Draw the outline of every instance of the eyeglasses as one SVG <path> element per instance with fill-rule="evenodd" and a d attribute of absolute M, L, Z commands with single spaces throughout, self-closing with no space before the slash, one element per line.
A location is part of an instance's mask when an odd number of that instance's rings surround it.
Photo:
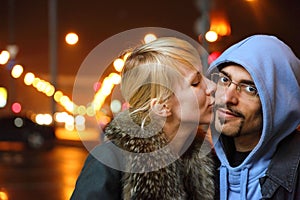
<path fill-rule="evenodd" d="M 211 74 L 211 80 L 217 84 L 217 86 L 224 87 L 230 87 L 231 83 L 232 84 L 236 85 L 236 89 L 242 97 L 247 97 L 249 98 L 258 96 L 258 92 L 255 86 L 253 85 L 248 84 L 244 83 L 236 83 L 232 81 L 229 77 L 222 73 L 215 73 Z"/>

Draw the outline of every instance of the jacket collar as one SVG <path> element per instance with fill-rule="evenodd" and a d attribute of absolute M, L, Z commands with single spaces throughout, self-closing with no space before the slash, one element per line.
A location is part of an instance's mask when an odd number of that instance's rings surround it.
<path fill-rule="evenodd" d="M 172 157 L 172 153 L 165 147 L 168 143 L 164 133 L 158 126 L 148 126 L 143 129 L 138 125 L 134 123 L 134 119 L 132 119 L 128 112 L 124 112 L 115 118 L 108 126 L 105 130 L 106 137 L 116 145 L 122 149 L 134 153 L 125 158 L 125 165 L 127 169 L 122 178 L 123 186 L 123 199 L 130 199 L 134 198 L 141 199 L 184 199 L 188 198 L 195 199 L 213 199 L 214 191 L 214 163 L 208 151 L 203 156 L 203 145 L 207 144 L 207 148 L 211 149 L 210 143 L 205 143 L 202 136 L 196 136 L 191 145 L 181 157 L 162 168 L 150 171 L 145 171 L 141 173 L 136 173 L 131 169 L 140 169 L 146 166 L 153 166 L 159 164 Z M 160 149 L 164 149 L 164 153 L 146 157 L 145 153 L 155 152 Z"/>
<path fill-rule="evenodd" d="M 272 160 L 266 173 L 266 177 L 261 180 L 262 195 L 267 198 L 271 197 L 279 186 L 283 187 L 290 192 L 292 191 L 294 185 L 296 180 L 297 180 L 297 176 L 300 158 L 300 151 L 299 146 L 300 140 L 300 136 L 299 132 L 295 131 L 289 136 L 279 144 L 278 148 Z"/>

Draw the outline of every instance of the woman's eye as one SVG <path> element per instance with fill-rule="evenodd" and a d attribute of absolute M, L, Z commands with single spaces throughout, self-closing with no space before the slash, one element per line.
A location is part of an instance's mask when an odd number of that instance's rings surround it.
<path fill-rule="evenodd" d="M 200 73 L 197 73 L 197 75 L 192 82 L 192 84 L 190 84 L 194 87 L 196 87 L 201 83 L 202 77 Z"/>
<path fill-rule="evenodd" d="M 199 85 L 200 83 L 200 81 L 196 82 L 195 82 L 191 84 L 194 88 L 195 87 Z"/>

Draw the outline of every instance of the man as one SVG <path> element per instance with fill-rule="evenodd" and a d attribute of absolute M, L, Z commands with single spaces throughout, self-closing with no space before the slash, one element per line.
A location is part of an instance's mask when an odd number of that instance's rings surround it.
<path fill-rule="evenodd" d="M 215 115 L 211 130 L 216 153 L 220 161 L 219 172 L 219 191 L 220 199 L 283 199 L 300 199 L 300 182 L 299 171 L 300 149 L 300 135 L 296 129 L 300 122 L 300 62 L 288 46 L 274 36 L 260 35 L 254 35 L 234 45 L 225 51 L 218 59 L 213 62 L 208 70 L 208 74 L 217 84 L 217 89 L 215 95 Z"/>

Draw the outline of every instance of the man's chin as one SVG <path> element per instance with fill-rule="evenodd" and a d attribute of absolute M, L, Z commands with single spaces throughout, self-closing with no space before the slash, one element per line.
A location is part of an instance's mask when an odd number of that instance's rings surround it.
<path fill-rule="evenodd" d="M 240 123 L 235 121 L 228 121 L 220 120 L 216 120 L 215 124 L 215 128 L 218 132 L 224 134 L 222 135 L 231 136 L 236 136 L 234 135 L 238 134 L 240 126 Z"/>

